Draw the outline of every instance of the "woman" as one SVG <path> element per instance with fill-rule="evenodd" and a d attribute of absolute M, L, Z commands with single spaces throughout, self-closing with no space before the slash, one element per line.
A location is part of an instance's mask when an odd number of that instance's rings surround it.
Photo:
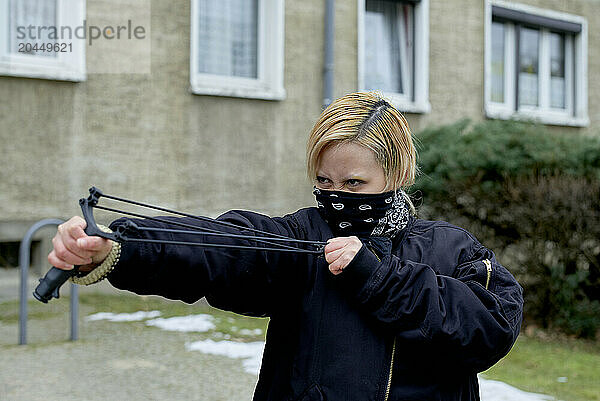
<path fill-rule="evenodd" d="M 522 315 L 522 290 L 509 272 L 496 261 L 494 255 L 465 230 L 446 223 L 419 220 L 403 188 L 413 184 L 416 167 L 416 154 L 407 122 L 395 108 L 372 93 L 356 93 L 339 98 L 324 111 L 309 136 L 307 157 L 309 177 L 315 182 L 316 208 L 306 208 L 277 219 L 246 211 L 230 211 L 217 219 L 299 239 L 328 241 L 323 255 L 259 251 L 219 250 L 156 244 L 117 244 L 84 234 L 85 220 L 76 217 L 59 227 L 49 259 L 54 266 L 68 270 L 75 264 L 91 269 L 87 282 L 106 276 L 115 287 L 143 294 L 155 294 L 192 303 L 203 297 L 216 307 L 252 316 L 270 316 L 269 327 L 259 380 L 253 398 L 259 400 L 479 400 L 477 373 L 488 368 L 508 353 L 518 334 Z M 220 238 L 221 243 L 243 243 L 247 240 Z M 162 222 L 148 221 L 144 225 L 163 226 Z M 123 220 L 111 223 L 114 230 Z M 202 226 L 220 228 L 209 222 Z"/>

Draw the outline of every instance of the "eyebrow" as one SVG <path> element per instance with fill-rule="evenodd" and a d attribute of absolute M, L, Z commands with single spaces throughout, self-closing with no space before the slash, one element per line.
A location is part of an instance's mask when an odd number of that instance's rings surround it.
<path fill-rule="evenodd" d="M 367 181 L 363 176 L 354 174 L 350 174 L 352 175 L 347 176 L 342 179 L 342 181 L 354 180 L 366 182 Z M 319 172 L 316 174 L 316 178 L 325 178 L 329 179 L 328 175 L 321 172 Z"/>

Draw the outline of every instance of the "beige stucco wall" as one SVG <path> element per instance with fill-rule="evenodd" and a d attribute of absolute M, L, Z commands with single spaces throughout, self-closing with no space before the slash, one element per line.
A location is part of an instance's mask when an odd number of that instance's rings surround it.
<path fill-rule="evenodd" d="M 0 171 L 0 221 L 33 220 L 49 216 L 66 217 L 78 212 L 77 201 L 92 183 L 107 192 L 198 213 L 213 215 L 232 208 L 247 208 L 276 214 L 294 210 L 313 202 L 309 183 L 304 174 L 304 147 L 307 134 L 320 111 L 322 86 L 321 81 L 323 50 L 323 8 L 320 2 L 286 2 L 285 88 L 288 96 L 283 102 L 194 95 L 189 92 L 190 0 L 179 0 L 174 2 L 152 1 L 152 74 L 89 74 L 86 82 L 74 83 L 0 76 L 0 135 L 2 167 Z M 87 2 L 87 21 L 107 15 L 100 3 Z M 87 58 L 88 64 L 102 60 L 92 49 Z M 355 8 L 342 5 L 339 13 L 355 13 Z M 340 23 L 340 29 L 349 29 Z"/>
<path fill-rule="evenodd" d="M 309 185 L 304 172 L 304 149 L 306 136 L 321 109 L 322 91 L 324 1 L 287 1 L 285 5 L 285 87 L 288 96 L 283 102 L 194 95 L 189 92 L 190 0 L 152 1 L 151 38 L 151 74 L 89 74 L 86 82 L 74 83 L 0 76 L 0 222 L 31 221 L 45 217 L 66 217 L 78 212 L 77 200 L 86 193 L 89 185 L 95 185 L 110 193 L 212 216 L 231 208 L 246 208 L 278 215 L 313 203 Z M 430 0 L 430 61 L 429 82 L 431 113 L 407 115 L 414 130 L 467 117 L 477 120 L 483 119 L 483 100 L 484 2 L 480 0 Z M 337 0 L 335 21 L 335 97 L 353 91 L 357 88 L 357 1 Z M 590 129 L 574 129 L 573 132 L 597 132 L 600 125 L 598 109 L 600 88 L 596 77 L 600 69 L 600 27 L 594 15 L 600 15 L 600 3 L 592 0 L 562 1 L 528 0 L 524 3 L 586 16 L 589 24 L 589 85 Z M 102 2 L 87 2 L 87 19 L 93 21 L 120 15 L 118 7 L 108 10 Z M 97 51 L 90 50 L 87 59 L 88 65 L 105 61 Z"/>

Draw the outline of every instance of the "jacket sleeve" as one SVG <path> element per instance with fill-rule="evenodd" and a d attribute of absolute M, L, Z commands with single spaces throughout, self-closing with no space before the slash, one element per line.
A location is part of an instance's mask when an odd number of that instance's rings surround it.
<path fill-rule="evenodd" d="M 367 312 L 386 327 L 392 330 L 399 339 L 410 343 L 410 349 L 398 351 L 413 355 L 415 359 L 435 357 L 435 365 L 442 369 L 465 369 L 471 371 L 483 371 L 495 363 L 509 352 L 518 335 L 521 325 L 523 301 L 521 287 L 507 270 L 497 262 L 493 253 L 475 241 L 469 248 L 468 254 L 459 265 L 450 270 L 454 274 L 446 275 L 439 273 L 440 269 L 421 263 L 401 259 L 389 251 L 380 259 L 365 244 L 341 275 L 352 295 Z"/>
<path fill-rule="evenodd" d="M 237 249 L 136 242 L 124 242 L 122 246 L 119 262 L 107 278 L 113 286 L 140 294 L 157 295 L 191 304 L 204 297 L 215 307 L 253 316 L 268 316 L 272 309 L 283 302 L 272 301 L 292 297 L 293 291 L 289 286 L 294 282 L 297 289 L 302 270 L 297 266 L 307 266 L 307 261 L 302 262 L 302 258 L 311 257 L 304 254 Z M 297 239 L 305 238 L 304 231 L 292 215 L 280 218 L 272 218 L 252 212 L 232 211 L 220 216 L 217 220 Z M 153 233 L 152 238 L 171 240 L 232 245 L 271 246 L 254 240 L 225 237 L 186 234 L 180 235 Z M 188 218 L 167 218 L 170 220 L 203 228 L 238 234 L 254 235 L 249 231 L 225 227 L 214 222 L 202 222 Z M 166 223 L 149 220 L 132 220 L 139 225 L 149 227 L 166 227 Z M 114 230 L 126 219 L 118 219 L 109 226 Z M 142 231 L 135 235 L 141 238 L 150 238 L 150 232 Z"/>

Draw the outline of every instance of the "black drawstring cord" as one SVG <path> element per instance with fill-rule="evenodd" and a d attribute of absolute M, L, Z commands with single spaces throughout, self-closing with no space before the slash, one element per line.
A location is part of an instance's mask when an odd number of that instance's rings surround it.
<path fill-rule="evenodd" d="M 145 219 L 160 222 L 174 226 L 177 226 L 187 228 L 194 230 L 201 228 L 206 231 L 206 234 L 219 234 L 225 236 L 231 236 L 236 234 L 226 233 L 212 229 L 169 220 L 158 217 L 154 217 L 136 213 L 124 211 L 112 208 L 97 205 L 92 207 L 99 209 L 121 214 Z M 274 244 L 267 240 L 270 238 L 251 236 L 247 236 L 247 239 L 254 239 L 258 242 L 261 242 L 267 244 Z M 283 248 L 292 249 L 298 249 L 300 248 L 282 244 L 275 244 Z M 181 230 L 180 234 L 187 233 L 196 233 L 196 231 L 189 231 Z M 151 227 L 141 227 L 136 225 L 136 230 L 144 229 L 146 230 Z M 169 230 L 160 228 L 152 231 Z M 119 242 L 123 242 L 124 238 L 121 239 L 123 240 L 113 239 Z M 278 240 L 283 240 L 282 238 L 278 238 Z M 313 245 L 321 245 L 320 243 Z M 132 239 L 128 237 L 130 241 Z"/>

